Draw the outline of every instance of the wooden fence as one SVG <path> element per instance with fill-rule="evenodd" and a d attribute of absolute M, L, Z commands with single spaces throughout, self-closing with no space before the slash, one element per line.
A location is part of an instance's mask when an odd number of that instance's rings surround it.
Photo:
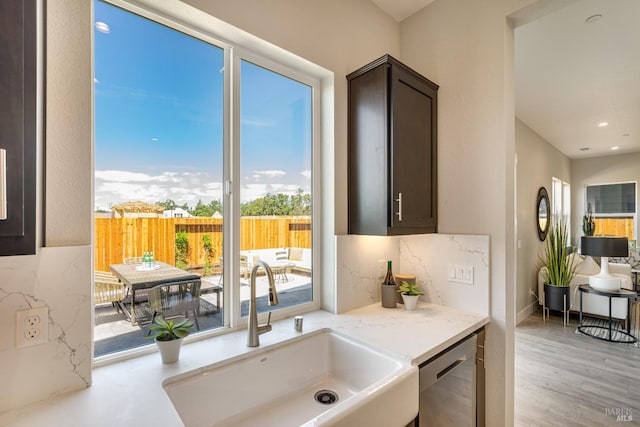
<path fill-rule="evenodd" d="M 634 218 L 593 218 L 596 226 L 595 231 L 595 236 L 617 236 L 622 237 L 626 236 L 629 240 L 633 239 L 634 223 Z"/>
<path fill-rule="evenodd" d="M 122 263 L 125 258 L 140 256 L 147 251 L 153 251 L 155 259 L 175 266 L 175 238 L 177 232 L 182 231 L 187 233 L 189 243 L 188 264 L 191 268 L 205 265 L 206 257 L 202 236 L 209 235 L 213 248 L 213 256 L 216 261 L 222 254 L 222 219 L 204 217 L 184 218 L 97 218 L 95 219 L 94 238 L 95 270 L 108 271 L 110 264 Z M 240 250 L 293 247 L 311 248 L 311 221 L 309 217 L 273 216 L 275 217 L 242 217 L 240 224 Z"/>

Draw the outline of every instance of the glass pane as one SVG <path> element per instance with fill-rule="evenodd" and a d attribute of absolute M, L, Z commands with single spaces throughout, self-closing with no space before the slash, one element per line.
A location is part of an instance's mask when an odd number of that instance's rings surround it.
<path fill-rule="evenodd" d="M 622 183 L 620 184 L 614 184 L 587 186 L 586 190 L 587 196 L 587 210 L 597 214 L 623 214 L 636 213 L 636 192 L 635 183 Z"/>
<path fill-rule="evenodd" d="M 240 83 L 240 162 L 241 185 L 240 192 L 241 211 L 240 234 L 240 279 L 242 284 L 248 284 L 251 269 L 261 260 L 269 265 L 274 274 L 275 284 L 279 298 L 279 305 L 274 310 L 312 301 L 311 272 L 312 268 L 311 235 L 312 222 L 311 213 L 312 119 L 312 87 L 249 62 L 242 60 Z M 268 282 L 261 269 L 257 277 L 257 304 L 258 312 L 271 310 L 268 304 Z M 241 316 L 248 314 L 249 286 L 240 286 Z"/>
<path fill-rule="evenodd" d="M 95 356 L 149 344 L 146 334 L 154 310 L 148 302 L 149 280 L 133 284 L 132 275 L 141 273 L 143 255 L 151 251 L 154 256 L 154 281 L 176 275 L 200 282 L 199 312 L 188 314 L 192 321 L 196 315 L 200 330 L 220 327 L 223 323 L 222 310 L 222 281 L 223 81 L 224 50 L 104 2 L 95 1 L 95 21 L 95 238 L 96 295 L 108 288 L 107 284 L 132 282 L 123 295 L 96 301 Z M 128 319 L 135 313 L 135 324 Z M 171 312 L 158 312 L 169 317 Z"/>
<path fill-rule="evenodd" d="M 626 237 L 630 240 L 633 240 L 635 235 L 634 224 L 635 222 L 634 217 L 608 217 L 605 216 L 594 218 L 595 226 L 595 230 L 594 235 L 599 236 Z"/>

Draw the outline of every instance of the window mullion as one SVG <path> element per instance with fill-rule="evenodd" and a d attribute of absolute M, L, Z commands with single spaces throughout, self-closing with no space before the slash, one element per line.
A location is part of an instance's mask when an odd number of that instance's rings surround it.
<path fill-rule="evenodd" d="M 228 240 L 229 244 L 229 254 L 231 268 L 229 273 L 231 277 L 228 283 L 232 284 L 230 291 L 231 297 L 231 302 L 229 306 L 230 318 L 232 327 L 245 323 L 241 320 L 240 305 L 240 270 L 239 265 L 240 237 L 240 113 L 240 56 L 237 49 L 230 49 L 229 61 L 231 69 L 229 74 L 230 86 L 229 98 L 230 106 L 229 110 L 230 114 L 229 126 L 231 135 L 229 140 L 227 160 L 229 164 L 230 190 L 231 194 L 229 206 L 230 232 Z"/>

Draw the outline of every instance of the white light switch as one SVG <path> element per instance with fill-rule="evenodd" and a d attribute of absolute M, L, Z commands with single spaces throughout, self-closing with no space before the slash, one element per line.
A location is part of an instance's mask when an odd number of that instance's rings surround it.
<path fill-rule="evenodd" d="M 455 281 L 456 277 L 456 269 L 454 265 L 450 264 L 448 264 L 448 279 L 452 281 Z"/>
<path fill-rule="evenodd" d="M 448 264 L 448 280 L 452 282 L 456 282 L 461 283 L 473 285 L 473 266 L 461 265 Z"/>

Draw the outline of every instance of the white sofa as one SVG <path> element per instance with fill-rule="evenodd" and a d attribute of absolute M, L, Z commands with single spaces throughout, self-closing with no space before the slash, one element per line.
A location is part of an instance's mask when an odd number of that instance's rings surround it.
<path fill-rule="evenodd" d="M 579 284 L 589 284 L 589 276 L 596 274 L 600 271 L 600 266 L 594 261 L 592 257 L 586 257 L 575 254 L 572 254 L 576 263 L 576 274 L 570 283 L 570 311 L 579 312 L 580 308 L 580 297 L 578 289 Z M 603 296 L 587 293 L 583 293 L 583 313 L 606 317 L 609 315 L 608 302 L 608 298 Z M 632 291 L 633 287 L 631 277 L 631 266 L 628 264 L 623 264 L 609 263 L 609 272 L 621 278 L 621 287 Z M 618 319 L 627 319 L 627 299 L 621 298 L 612 298 L 612 317 Z M 546 272 L 546 267 L 542 267 L 538 274 L 538 294 L 540 305 L 544 303 L 544 272 Z"/>
<path fill-rule="evenodd" d="M 250 269 L 256 260 L 261 260 L 270 265 L 276 265 L 284 261 L 287 263 L 292 265 L 290 270 L 310 274 L 312 268 L 311 249 L 307 248 L 271 248 L 269 249 L 262 249 L 247 251 L 241 251 L 240 256 L 246 256 L 247 265 Z M 286 252 L 285 258 L 279 258 L 281 252 Z"/>

